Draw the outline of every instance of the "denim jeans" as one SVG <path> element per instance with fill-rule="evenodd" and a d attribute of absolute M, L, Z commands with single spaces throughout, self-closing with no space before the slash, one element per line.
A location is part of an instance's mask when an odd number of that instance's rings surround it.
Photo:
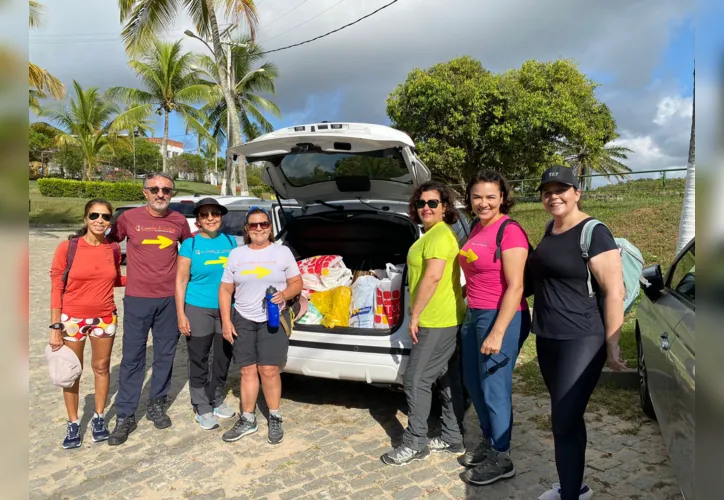
<path fill-rule="evenodd" d="M 492 328 L 499 312 L 498 310 L 483 310 L 470 308 L 467 314 L 461 332 L 463 380 L 477 413 L 483 435 L 490 439 L 494 450 L 504 452 L 509 450 L 513 424 L 512 401 L 512 375 L 520 348 L 530 332 L 530 311 L 517 311 L 506 330 L 503 340 L 500 353 L 493 355 L 485 355 L 481 353 L 481 348 Z M 491 373 L 490 370 L 506 360 L 507 355 L 509 362 Z"/>

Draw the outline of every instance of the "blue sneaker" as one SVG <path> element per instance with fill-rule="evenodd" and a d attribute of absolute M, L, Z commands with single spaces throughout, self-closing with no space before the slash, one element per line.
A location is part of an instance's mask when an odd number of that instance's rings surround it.
<path fill-rule="evenodd" d="M 219 406 L 213 409 L 213 414 L 217 417 L 223 419 L 228 419 L 233 418 L 236 414 L 235 410 L 224 402 L 222 402 Z"/>
<path fill-rule="evenodd" d="M 62 445 L 64 449 L 69 449 L 76 448 L 81 446 L 82 440 L 80 433 L 80 428 L 78 423 L 67 421 L 67 433 Z"/>
<path fill-rule="evenodd" d="M 197 421 L 202 429 L 207 430 L 211 430 L 219 427 L 217 419 L 211 412 L 200 415 L 198 414 L 195 415 L 196 422 Z"/>
<path fill-rule="evenodd" d="M 91 423 L 92 431 L 92 438 L 93 442 L 98 442 L 107 440 L 109 437 L 109 432 L 106 425 L 104 417 L 99 416 L 97 413 L 95 413 Z"/>

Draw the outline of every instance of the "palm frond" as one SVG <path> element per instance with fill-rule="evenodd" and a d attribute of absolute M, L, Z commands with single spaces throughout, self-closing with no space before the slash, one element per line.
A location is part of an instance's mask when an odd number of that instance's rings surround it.
<path fill-rule="evenodd" d="M 43 93 L 48 93 L 57 99 L 61 99 L 65 98 L 65 87 L 63 83 L 46 70 L 32 63 L 29 63 L 29 86 Z"/>
<path fill-rule="evenodd" d="M 178 12 L 179 3 L 175 0 L 139 0 L 135 1 L 129 0 L 119 0 L 119 5 L 121 16 L 121 22 L 126 22 L 121 34 L 127 51 L 132 54 L 140 53 L 152 46 L 156 38 L 156 34 L 170 29 Z"/>
<path fill-rule="evenodd" d="M 45 7 L 36 0 L 29 0 L 29 28 L 37 28 L 40 24 L 40 17 Z"/>
<path fill-rule="evenodd" d="M 223 0 L 226 13 L 226 17 L 230 19 L 232 23 L 237 24 L 242 20 L 244 20 L 248 28 L 251 41 L 255 40 L 256 28 L 258 25 L 258 14 L 254 0 Z"/>
<path fill-rule="evenodd" d="M 144 128 L 144 124 L 148 117 L 154 110 L 153 104 L 142 104 L 141 103 L 130 107 L 123 112 L 117 115 L 110 125 L 109 130 L 109 134 L 116 135 L 122 131 L 127 131 L 132 132 L 139 128 Z"/>

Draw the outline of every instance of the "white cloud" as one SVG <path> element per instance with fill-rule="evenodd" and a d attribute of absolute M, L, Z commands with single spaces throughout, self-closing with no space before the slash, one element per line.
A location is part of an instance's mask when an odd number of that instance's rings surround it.
<path fill-rule="evenodd" d="M 667 96 L 660 101 L 657 106 L 657 114 L 653 121 L 656 125 L 664 125 L 671 119 L 676 117 L 691 118 L 693 109 L 692 102 L 692 98 L 687 97 L 675 96 L 671 97 Z"/>

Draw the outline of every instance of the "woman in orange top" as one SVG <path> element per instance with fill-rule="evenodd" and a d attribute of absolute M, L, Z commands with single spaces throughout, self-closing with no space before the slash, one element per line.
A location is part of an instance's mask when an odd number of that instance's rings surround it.
<path fill-rule="evenodd" d="M 104 412 L 110 381 L 109 367 L 112 347 L 117 326 L 117 315 L 114 300 L 114 286 L 125 286 L 125 279 L 120 270 L 120 250 L 117 243 L 108 243 L 104 237 L 111 223 L 112 205 L 104 199 L 94 199 L 85 204 L 83 229 L 58 245 L 50 270 L 51 284 L 51 319 L 49 344 L 55 351 L 66 345 L 77 355 L 82 365 L 86 337 L 91 337 L 92 357 L 91 364 L 95 379 L 95 413 L 92 420 L 93 442 L 107 440 L 109 435 L 105 421 Z M 78 416 L 79 394 L 79 378 L 71 388 L 63 388 L 65 403 L 68 415 L 67 433 L 62 446 L 67 449 L 81 446 L 80 422 Z M 64 275 L 68 266 L 69 249 L 76 251 L 65 281 Z"/>

